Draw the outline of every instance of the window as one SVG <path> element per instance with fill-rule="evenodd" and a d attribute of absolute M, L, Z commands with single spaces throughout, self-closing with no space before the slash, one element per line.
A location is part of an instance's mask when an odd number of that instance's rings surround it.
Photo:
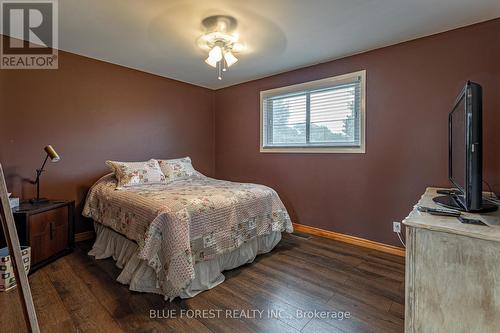
<path fill-rule="evenodd" d="M 261 92 L 261 152 L 330 153 L 365 153 L 365 70 L 353 73 Z"/>

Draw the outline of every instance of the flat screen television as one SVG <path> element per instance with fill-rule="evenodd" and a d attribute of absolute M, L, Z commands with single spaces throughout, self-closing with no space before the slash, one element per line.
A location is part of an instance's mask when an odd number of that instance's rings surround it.
<path fill-rule="evenodd" d="M 449 161 L 449 179 L 457 189 L 449 194 L 451 195 L 439 196 L 433 199 L 438 204 L 450 208 L 470 212 L 483 212 L 496 210 L 497 206 L 483 201 L 482 189 L 482 89 L 480 85 L 476 83 L 468 81 L 457 98 L 452 110 L 449 115 L 448 125 Z"/>

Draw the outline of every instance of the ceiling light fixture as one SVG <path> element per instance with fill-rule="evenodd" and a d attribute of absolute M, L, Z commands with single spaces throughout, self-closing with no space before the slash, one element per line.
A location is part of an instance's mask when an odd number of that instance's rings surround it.
<path fill-rule="evenodd" d="M 209 50 L 208 55 L 205 61 L 208 65 L 217 69 L 217 76 L 219 80 L 222 80 L 223 72 L 227 71 L 227 69 L 238 61 L 238 60 L 234 54 L 235 48 L 240 50 L 242 46 L 238 43 L 239 35 L 235 32 L 237 25 L 237 21 L 233 17 L 219 15 L 207 17 L 202 22 L 202 23 L 207 32 L 199 38 L 198 43 L 202 49 Z"/>

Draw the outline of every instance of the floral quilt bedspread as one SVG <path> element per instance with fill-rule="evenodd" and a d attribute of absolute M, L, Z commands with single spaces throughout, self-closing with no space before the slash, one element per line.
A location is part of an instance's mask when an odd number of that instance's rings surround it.
<path fill-rule="evenodd" d="M 194 266 L 196 262 L 211 259 L 220 254 L 237 248 L 247 240 L 276 231 L 292 232 L 293 228 L 288 214 L 276 192 L 271 188 L 261 185 L 218 180 L 199 175 L 164 185 L 149 185 L 117 190 L 115 177 L 110 174 L 100 179 L 89 191 L 83 211 L 83 215 L 116 231 L 139 244 L 139 257 L 145 260 L 156 270 L 160 287 L 166 297 L 174 298 L 194 279 Z"/>

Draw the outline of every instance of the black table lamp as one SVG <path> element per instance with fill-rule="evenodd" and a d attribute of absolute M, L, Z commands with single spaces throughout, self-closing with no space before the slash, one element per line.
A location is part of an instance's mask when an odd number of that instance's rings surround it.
<path fill-rule="evenodd" d="M 40 169 L 36 169 L 36 178 L 35 183 L 37 187 L 36 191 L 37 193 L 36 198 L 30 200 L 30 203 L 35 204 L 40 204 L 45 203 L 49 201 L 47 198 L 40 198 L 40 177 L 43 171 L 45 171 L 44 168 L 47 161 L 50 157 L 51 162 L 58 162 L 60 159 L 59 155 L 56 152 L 51 145 L 47 145 L 44 149 L 46 153 L 46 156 L 42 165 Z"/>

